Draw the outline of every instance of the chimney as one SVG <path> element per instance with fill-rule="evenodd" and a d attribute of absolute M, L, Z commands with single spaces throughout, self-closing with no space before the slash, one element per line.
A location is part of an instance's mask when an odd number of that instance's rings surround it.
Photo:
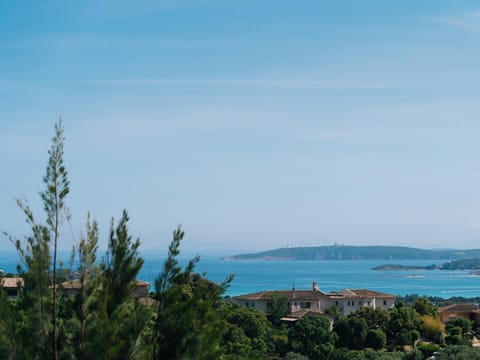
<path fill-rule="evenodd" d="M 292 290 L 292 298 L 295 299 L 296 298 L 295 291 L 295 286 L 293 283 Z"/>
<path fill-rule="evenodd" d="M 312 290 L 315 291 L 320 291 L 318 287 L 318 285 L 316 281 L 313 281 L 312 286 Z"/>

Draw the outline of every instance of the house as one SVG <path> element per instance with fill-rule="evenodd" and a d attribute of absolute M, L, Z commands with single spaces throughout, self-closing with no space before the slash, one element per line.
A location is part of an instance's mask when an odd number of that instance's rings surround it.
<path fill-rule="evenodd" d="M 324 294 L 320 291 L 308 290 L 297 290 L 294 288 L 291 290 L 270 290 L 233 297 L 234 301 L 249 308 L 255 308 L 264 312 L 268 313 L 272 303 L 272 298 L 276 296 L 281 296 L 287 298 L 288 302 L 288 313 L 293 313 L 300 310 L 307 309 L 320 311 L 320 300 Z"/>
<path fill-rule="evenodd" d="M 24 283 L 24 279 L 19 277 L 2 277 L 4 278 L 0 278 L 0 288 L 4 289 L 6 292 L 8 297 L 11 298 L 16 298 L 19 294 L 22 287 L 23 289 Z"/>
<path fill-rule="evenodd" d="M 449 321 L 455 320 L 459 318 L 463 318 L 474 321 L 480 322 L 480 309 L 478 305 L 474 304 L 453 304 L 445 306 L 439 308 L 438 311 L 440 315 L 440 319 L 443 323 L 447 323 Z"/>
<path fill-rule="evenodd" d="M 313 312 L 323 313 L 328 309 L 335 306 L 344 316 L 358 310 L 362 307 L 368 307 L 384 309 L 388 309 L 394 307 L 395 297 L 396 296 L 366 289 L 344 289 L 337 292 L 332 292 L 326 293 L 321 291 L 315 281 L 312 285 L 312 290 L 297 290 L 293 287 L 292 290 L 269 290 L 232 297 L 234 301 L 241 305 L 268 313 L 274 296 L 284 296 L 288 301 L 288 314 L 293 314 L 299 311 L 306 310 Z"/>
<path fill-rule="evenodd" d="M 374 309 L 382 309 L 386 310 L 394 307 L 396 297 L 393 295 L 375 291 L 364 289 L 344 289 L 337 292 L 331 292 L 326 294 L 326 299 L 324 299 L 324 303 L 322 309 L 327 309 L 333 306 L 337 307 L 343 315 L 347 315 L 358 310 L 363 307 L 371 307 Z"/>
<path fill-rule="evenodd" d="M 149 291 L 150 283 L 145 281 L 140 280 L 136 280 L 135 287 L 132 296 L 139 299 L 143 298 L 147 298 L 149 295 Z"/>
<path fill-rule="evenodd" d="M 297 311 L 307 309 L 315 311 L 321 311 L 321 300 L 326 294 L 318 288 L 315 281 L 312 285 L 312 290 L 298 290 L 294 287 L 290 290 L 270 290 L 237 296 L 233 297 L 234 301 L 249 308 L 255 308 L 264 312 L 268 313 L 271 306 L 273 297 L 278 296 L 285 297 L 288 301 L 288 313 L 293 313 Z"/>

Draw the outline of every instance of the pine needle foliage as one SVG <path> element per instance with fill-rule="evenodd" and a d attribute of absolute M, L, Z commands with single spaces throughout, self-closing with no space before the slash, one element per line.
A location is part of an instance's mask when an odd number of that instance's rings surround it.
<path fill-rule="evenodd" d="M 224 351 L 219 347 L 226 324 L 220 316 L 217 310 L 223 303 L 222 295 L 234 277 L 229 275 L 222 284 L 218 285 L 208 280 L 203 276 L 194 273 L 195 266 L 199 260 L 198 255 L 190 260 L 184 269 L 179 264 L 177 258 L 180 252 L 180 243 L 184 236 L 183 230 L 179 227 L 173 232 L 173 239 L 169 247 L 168 255 L 165 261 L 163 270 L 155 282 L 155 292 L 153 297 L 157 302 L 151 341 L 153 345 L 151 359 L 155 360 L 164 359 L 210 359 L 219 358 Z"/>
<path fill-rule="evenodd" d="M 97 289 L 96 301 L 95 336 L 91 337 L 87 354 L 94 356 L 99 359 L 130 359 L 136 342 L 147 321 L 142 310 L 136 312 L 132 309 L 138 309 L 138 301 L 132 299 L 132 294 L 135 288 L 137 276 L 143 264 L 143 260 L 138 253 L 140 243 L 139 239 L 133 240 L 129 233 L 127 224 L 129 219 L 125 210 L 116 228 L 112 219 L 108 249 L 107 255 L 100 266 L 101 273 Z"/>
<path fill-rule="evenodd" d="M 49 157 L 45 175 L 43 179 L 47 189 L 40 193 L 44 206 L 47 217 L 46 222 L 53 238 L 53 250 L 52 303 L 53 339 L 53 358 L 58 360 L 58 325 L 57 302 L 57 252 L 60 233 L 60 227 L 62 222 L 69 217 L 68 209 L 65 205 L 65 199 L 69 192 L 69 182 L 63 158 L 64 156 L 64 144 L 65 138 L 63 134 L 64 130 L 61 118 L 55 125 L 55 132 L 50 150 L 48 151 Z"/>

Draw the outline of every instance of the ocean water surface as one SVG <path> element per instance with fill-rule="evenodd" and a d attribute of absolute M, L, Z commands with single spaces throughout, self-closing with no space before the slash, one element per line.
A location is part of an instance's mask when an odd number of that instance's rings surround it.
<path fill-rule="evenodd" d="M 376 266 L 387 263 L 395 264 L 400 262 L 376 261 L 369 260 L 305 261 L 223 261 L 215 259 L 204 259 L 203 264 L 199 262 L 198 269 L 207 273 L 207 277 L 215 281 L 221 281 L 225 275 L 231 273 L 235 274 L 234 280 L 228 292 L 231 296 L 270 289 L 290 289 L 293 285 L 297 289 L 311 289 L 314 280 L 320 289 L 327 292 L 345 288 L 356 289 L 364 288 L 399 295 L 403 295 L 416 293 L 421 295 L 436 296 L 447 298 L 454 296 L 475 297 L 480 295 L 480 277 L 472 275 L 467 271 L 422 270 L 402 271 L 376 271 L 371 269 Z M 435 262 L 428 261 L 400 261 L 406 265 L 429 265 Z"/>
<path fill-rule="evenodd" d="M 416 293 L 421 295 L 436 296 L 447 298 L 454 296 L 475 297 L 480 295 L 480 276 L 471 275 L 469 271 L 419 270 L 397 271 L 376 271 L 371 269 L 376 266 L 383 264 L 425 265 L 444 263 L 430 260 L 415 261 L 355 260 L 299 261 L 255 261 L 251 260 L 229 261 L 221 261 L 218 256 L 203 256 L 195 269 L 200 273 L 205 273 L 206 277 L 216 282 L 221 282 L 228 274 L 235 274 L 234 279 L 226 294 L 232 296 L 265 290 L 291 289 L 293 285 L 297 289 L 311 289 L 313 281 L 316 281 L 320 289 L 326 292 L 345 288 L 358 289 L 364 288 L 399 295 L 403 295 Z M 153 285 L 155 278 L 162 269 L 165 257 L 164 252 L 148 252 L 141 255 L 146 259 L 139 278 L 149 282 Z M 10 272 L 15 272 L 18 258 L 14 252 L 0 253 L 0 269 Z M 188 261 L 188 257 L 180 256 L 180 263 L 184 265 Z"/>

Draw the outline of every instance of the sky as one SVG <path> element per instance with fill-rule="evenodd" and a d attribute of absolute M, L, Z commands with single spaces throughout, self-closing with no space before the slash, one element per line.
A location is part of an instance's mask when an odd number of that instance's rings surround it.
<path fill-rule="evenodd" d="M 129 212 L 131 234 L 141 239 L 143 251 L 166 250 L 173 230 L 181 224 L 186 234 L 183 246 L 186 251 L 228 255 L 289 246 L 348 245 L 397 245 L 430 248 L 480 248 L 480 4 L 476 1 L 409 0 L 293 1 L 275 0 L 53 1 L 1 1 L 0 7 L 0 229 L 22 239 L 29 232 L 15 198 L 26 198 L 40 220 L 43 216 L 40 196 L 54 124 L 61 116 L 65 129 L 65 160 L 70 180 L 70 194 L 67 201 L 73 220 L 64 226 L 60 247 L 68 249 L 83 236 L 88 211 L 97 220 L 102 231 L 102 247 L 106 244 L 111 218 L 119 219 L 124 208 Z M 3 249 L 13 248 L 5 237 L 0 240 Z"/>

